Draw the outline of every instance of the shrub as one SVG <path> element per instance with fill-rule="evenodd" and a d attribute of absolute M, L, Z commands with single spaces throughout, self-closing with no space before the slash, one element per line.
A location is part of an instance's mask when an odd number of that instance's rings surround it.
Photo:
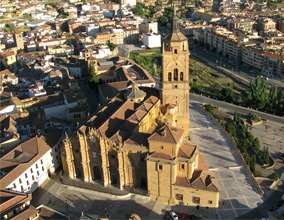
<path fill-rule="evenodd" d="M 214 106 L 211 104 L 207 104 L 205 105 L 205 109 L 208 113 L 212 114 L 214 109 Z"/>

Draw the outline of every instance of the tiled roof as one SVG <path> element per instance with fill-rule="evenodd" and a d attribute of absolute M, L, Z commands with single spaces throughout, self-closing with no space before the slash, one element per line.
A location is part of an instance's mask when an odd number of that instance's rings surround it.
<path fill-rule="evenodd" d="M 0 189 L 4 189 L 27 169 L 33 164 L 41 157 L 52 147 L 56 144 L 62 134 L 54 135 L 49 134 L 45 134 L 38 137 L 36 136 L 26 141 L 19 145 L 0 159 L 0 168 L 1 172 L 6 173 L 0 180 Z"/>
<path fill-rule="evenodd" d="M 1 201 L 0 205 L 1 215 L 2 216 L 8 213 L 14 209 L 15 208 L 31 200 L 32 196 L 33 195 L 29 194 L 13 191 L 7 190 L 0 190 L 0 195 Z"/>
<path fill-rule="evenodd" d="M 173 143 L 175 144 L 179 143 L 179 142 L 182 137 L 184 133 L 184 130 L 180 128 L 177 128 L 173 126 L 167 125 L 163 125 L 163 126 L 157 129 L 148 139 L 150 141 L 157 141 L 169 143 Z"/>
<path fill-rule="evenodd" d="M 191 158 L 196 148 L 195 146 L 189 145 L 181 145 L 178 152 L 178 156 L 176 157 L 179 157 L 189 159 Z"/>
<path fill-rule="evenodd" d="M 151 155 L 149 156 L 152 158 L 163 159 L 167 160 L 171 160 L 174 158 L 169 154 L 159 152 L 155 152 Z"/>
<path fill-rule="evenodd" d="M 191 188 L 193 188 L 199 190 L 211 191 L 216 192 L 220 191 L 219 186 L 215 178 L 211 172 L 209 171 L 195 170 L 193 173 L 192 178 L 189 180 L 188 178 L 179 176 L 176 177 L 176 181 L 175 185 Z"/>

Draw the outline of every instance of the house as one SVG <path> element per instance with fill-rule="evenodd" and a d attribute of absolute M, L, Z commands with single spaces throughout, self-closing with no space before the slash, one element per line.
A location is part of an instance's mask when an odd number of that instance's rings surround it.
<path fill-rule="evenodd" d="M 17 67 L 17 65 L 16 54 L 12 51 L 8 51 L 3 53 L 0 55 L 0 62 L 2 62 L 2 64 L 6 67 L 4 68 L 13 69 Z"/>
<path fill-rule="evenodd" d="M 143 33 L 143 37 L 142 41 L 145 46 L 149 48 L 154 48 L 161 47 L 161 36 L 160 34 L 148 33 Z"/>
<path fill-rule="evenodd" d="M 47 180 L 49 175 L 55 172 L 55 170 L 59 167 L 61 163 L 60 158 L 60 140 L 61 134 L 43 134 L 34 137 L 22 143 L 15 148 L 0 159 L 0 190 L 12 190 L 20 192 L 31 193 L 35 191 L 45 180 Z"/>

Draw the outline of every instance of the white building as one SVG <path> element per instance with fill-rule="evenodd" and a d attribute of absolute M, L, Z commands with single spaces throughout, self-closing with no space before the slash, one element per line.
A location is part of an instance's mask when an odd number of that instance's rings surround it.
<path fill-rule="evenodd" d="M 61 135 L 45 134 L 46 135 L 36 136 L 26 141 L 19 145 L 0 159 L 0 185 L 1 189 L 8 189 L 20 192 L 31 193 L 35 191 L 45 180 L 47 180 L 49 175 L 55 172 L 55 170 L 59 167 L 61 163 L 60 154 L 60 148 L 59 144 Z"/>
<path fill-rule="evenodd" d="M 123 5 L 131 6 L 135 6 L 136 4 L 136 0 L 123 0 L 121 1 Z"/>
<path fill-rule="evenodd" d="M 149 48 L 152 48 L 161 47 L 161 35 L 152 33 L 146 33 L 148 34 L 143 33 L 143 40 L 142 40 L 144 45 Z"/>
<path fill-rule="evenodd" d="M 88 35 L 89 36 L 96 36 L 94 35 L 100 32 L 99 30 L 99 26 L 98 26 L 94 24 L 90 24 L 86 26 L 86 32 Z"/>
<path fill-rule="evenodd" d="M 43 96 L 47 94 L 41 83 L 42 82 L 39 82 L 35 84 L 37 85 L 29 89 L 29 97 Z"/>

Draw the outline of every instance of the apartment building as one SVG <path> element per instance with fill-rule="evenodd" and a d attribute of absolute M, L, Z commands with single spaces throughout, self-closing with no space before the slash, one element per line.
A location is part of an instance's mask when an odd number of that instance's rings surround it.
<path fill-rule="evenodd" d="M 227 27 L 231 32 L 234 29 L 239 29 L 243 31 L 251 33 L 253 30 L 253 26 L 256 22 L 250 19 L 237 19 L 233 18 L 235 19 L 229 19 L 231 20 L 227 21 Z"/>
<path fill-rule="evenodd" d="M 139 25 L 139 33 L 156 33 L 157 35 L 158 31 L 158 23 L 156 22 L 150 21 L 148 22 L 144 22 Z"/>

